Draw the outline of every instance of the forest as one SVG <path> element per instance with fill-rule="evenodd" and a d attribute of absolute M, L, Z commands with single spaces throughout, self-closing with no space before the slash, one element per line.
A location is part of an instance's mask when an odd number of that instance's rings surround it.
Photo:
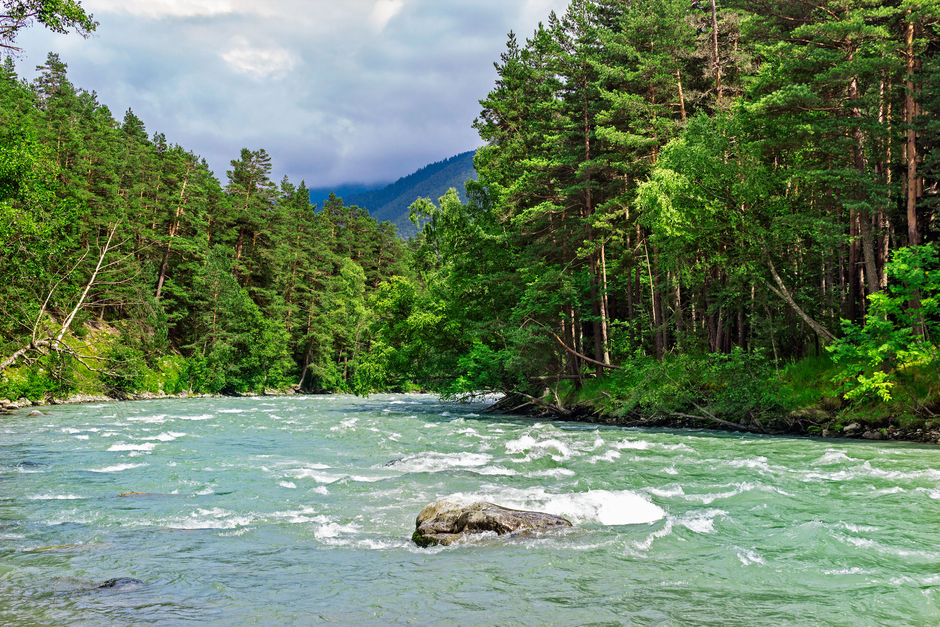
<path fill-rule="evenodd" d="M 577 409 L 607 416 L 690 416 L 732 425 L 760 423 L 810 408 L 810 432 L 861 418 L 882 429 L 932 424 L 940 407 L 940 261 L 935 243 L 940 196 L 940 6 L 938 0 L 822 0 L 815 2 L 712 0 L 573 0 L 564 15 L 552 14 L 524 40 L 512 33 L 495 65 L 498 77 L 475 122 L 482 143 L 474 162 L 479 180 L 468 182 L 464 202 L 455 189 L 439 199 L 418 198 L 410 209 L 419 234 L 403 241 L 392 226 L 335 197 L 314 208 L 304 182 L 273 181 L 269 154 L 245 148 L 219 181 L 201 158 L 147 128 L 129 109 L 119 123 L 95 94 L 70 84 L 65 61 L 51 53 L 32 83 L 19 79 L 9 58 L 0 70 L 0 397 L 59 398 L 94 389 L 118 396 L 139 392 L 244 393 L 295 387 L 308 392 L 433 391 L 450 395 L 489 392 L 507 394 L 513 409 L 536 408 L 566 416 Z"/>

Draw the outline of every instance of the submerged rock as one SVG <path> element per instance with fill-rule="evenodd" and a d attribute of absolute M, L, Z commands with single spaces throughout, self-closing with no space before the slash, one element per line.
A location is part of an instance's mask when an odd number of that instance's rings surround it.
<path fill-rule="evenodd" d="M 121 577 L 108 580 L 95 587 L 99 589 L 135 589 L 144 585 L 144 582 L 138 579 L 127 577 Z"/>
<path fill-rule="evenodd" d="M 416 530 L 412 537 L 413 542 L 422 547 L 438 545 L 449 545 L 468 535 L 493 532 L 499 535 L 537 532 L 572 527 L 571 523 L 562 517 L 541 512 L 515 510 L 484 502 L 478 502 L 468 505 L 462 505 L 447 501 L 440 501 L 425 507 L 416 519 Z"/>

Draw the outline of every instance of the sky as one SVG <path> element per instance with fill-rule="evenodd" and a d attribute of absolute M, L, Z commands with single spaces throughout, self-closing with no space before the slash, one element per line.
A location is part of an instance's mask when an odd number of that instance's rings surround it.
<path fill-rule="evenodd" d="M 511 30 L 526 38 L 551 10 L 563 12 L 569 0 L 82 0 L 82 4 L 101 23 L 92 38 L 56 35 L 36 26 L 22 33 L 17 42 L 24 49 L 17 63 L 21 76 L 31 79 L 49 51 L 60 53 L 74 85 L 95 93 L 119 121 L 128 107 L 147 124 L 148 132 L 164 132 L 168 140 L 203 156 L 224 183 L 226 170 L 243 147 L 266 149 L 272 158 L 275 181 L 285 174 L 294 182 L 305 180 L 309 187 L 393 181 L 425 165 L 474 148 L 482 142 L 471 125 L 496 77 L 493 65 L 505 47 L 507 33 Z"/>

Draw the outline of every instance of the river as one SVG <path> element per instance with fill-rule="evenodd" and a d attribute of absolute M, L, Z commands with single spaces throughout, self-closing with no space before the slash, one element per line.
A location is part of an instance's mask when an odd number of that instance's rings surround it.
<path fill-rule="evenodd" d="M 480 414 L 483 406 L 451 404 L 423 395 L 380 395 L 366 399 L 332 396 L 166 400 L 44 408 L 48 416 L 17 415 L 0 419 L 0 625 L 148 625 L 462 624 L 940 625 L 940 449 L 904 443 L 798 439 L 691 431 L 641 430 Z M 576 526 L 563 533 L 534 537 L 488 538 L 445 548 L 419 549 L 410 542 L 415 516 L 426 504 L 444 497 L 552 512 L 568 517 Z M 95 587 L 118 576 L 142 581 L 105 589 Z"/>

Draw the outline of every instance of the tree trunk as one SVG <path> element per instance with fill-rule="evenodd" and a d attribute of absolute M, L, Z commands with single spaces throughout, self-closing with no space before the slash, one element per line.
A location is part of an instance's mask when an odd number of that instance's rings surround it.
<path fill-rule="evenodd" d="M 769 255 L 765 251 L 765 261 L 777 288 L 768 284 L 768 288 L 775 294 L 786 302 L 797 315 L 807 323 L 810 327 L 820 338 L 823 344 L 831 342 L 836 339 L 834 335 L 827 330 L 806 313 L 795 301 L 779 275 Z"/>
<path fill-rule="evenodd" d="M 722 69 L 719 54 L 718 28 L 716 0 L 711 0 L 711 10 L 712 26 L 713 30 L 712 37 L 716 86 L 716 108 L 721 110 L 723 98 Z"/>
<path fill-rule="evenodd" d="M 600 288 L 601 292 L 600 296 L 601 332 L 603 363 L 610 364 L 609 345 L 609 306 L 606 262 L 605 245 L 601 242 L 600 253 Z"/>
<path fill-rule="evenodd" d="M 160 301 L 162 290 L 166 277 L 167 268 L 172 245 L 172 241 L 178 231 L 181 217 L 182 216 L 185 193 L 192 164 L 189 162 L 184 178 L 175 214 L 174 219 L 169 228 L 167 245 L 163 257 L 155 295 L 155 300 Z"/>
<path fill-rule="evenodd" d="M 866 209 L 860 209 L 858 217 L 859 223 L 867 289 L 869 294 L 875 293 L 880 290 L 880 284 L 875 256 L 873 231 L 871 221 L 871 213 Z M 855 166 L 863 180 L 867 175 L 868 161 L 865 152 L 865 141 L 863 132 L 859 124 L 862 116 L 858 103 L 859 95 L 857 77 L 851 77 L 848 96 L 852 100 L 851 113 L 852 117 L 857 121 L 853 129 L 853 135 L 855 140 L 854 153 Z M 858 190 L 859 199 L 863 204 L 867 201 L 863 190 Z M 851 53 L 850 58 L 855 54 Z"/>
<path fill-rule="evenodd" d="M 914 82 L 915 60 L 913 44 L 914 38 L 914 24 L 910 8 L 907 12 L 908 23 L 906 33 L 907 74 L 905 84 L 905 121 L 907 125 L 905 158 L 907 167 L 906 184 L 906 207 L 908 234 L 908 245 L 914 246 L 920 244 L 918 220 L 916 209 L 919 187 L 917 172 L 917 152 L 916 131 L 913 125 L 915 116 Z"/>

